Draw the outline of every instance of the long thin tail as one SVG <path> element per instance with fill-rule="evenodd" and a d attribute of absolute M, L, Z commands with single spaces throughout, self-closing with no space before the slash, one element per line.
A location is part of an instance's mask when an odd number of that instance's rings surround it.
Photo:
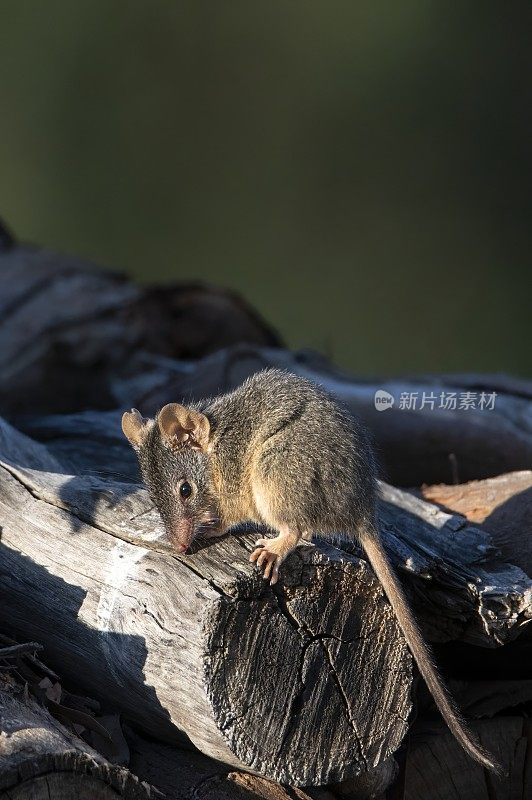
<path fill-rule="evenodd" d="M 476 760 L 484 766 L 496 772 L 501 772 L 501 768 L 488 752 L 474 742 L 473 736 L 445 687 L 433 663 L 429 649 L 423 639 L 408 604 L 398 579 L 394 573 L 378 535 L 375 531 L 359 530 L 359 538 L 370 562 L 387 595 L 403 633 L 420 671 L 447 725 L 462 747 Z"/>

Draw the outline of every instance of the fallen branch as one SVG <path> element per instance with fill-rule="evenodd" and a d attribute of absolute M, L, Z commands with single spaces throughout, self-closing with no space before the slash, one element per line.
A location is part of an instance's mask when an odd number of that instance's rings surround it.
<path fill-rule="evenodd" d="M 0 648 L 0 660 L 7 660 L 16 659 L 23 655 L 28 653 L 33 654 L 37 651 L 42 649 L 42 645 L 35 642 L 29 642 L 27 643 L 23 643 Z"/>

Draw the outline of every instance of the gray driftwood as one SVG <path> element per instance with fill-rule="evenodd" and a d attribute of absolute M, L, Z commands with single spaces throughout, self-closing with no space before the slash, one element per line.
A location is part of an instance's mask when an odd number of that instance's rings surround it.
<path fill-rule="evenodd" d="M 4 680 L 0 675 L 0 799 L 5 800 L 86 800 L 112 800 L 120 797 L 126 800 L 145 800 L 162 796 L 127 770 L 110 764 L 84 742 L 63 726 L 12 680 Z"/>
<path fill-rule="evenodd" d="M 365 562 L 355 553 L 325 545 L 300 547 L 282 569 L 282 582 L 272 591 L 247 561 L 256 535 L 245 532 L 214 541 L 184 559 L 165 552 L 159 520 L 145 492 L 131 483 L 106 479 L 96 474 L 72 474 L 49 450 L 3 423 L 0 429 L 0 525 L 2 529 L 0 625 L 46 645 L 46 657 L 63 675 L 119 708 L 146 731 L 171 741 L 181 730 L 205 753 L 228 763 L 292 785 L 323 784 L 344 780 L 381 763 L 398 747 L 409 725 L 412 662 L 389 606 Z M 409 494 L 383 485 L 381 511 L 382 534 L 431 639 L 458 639 L 492 647 L 515 638 L 530 616 L 530 580 L 518 568 L 499 562 L 487 534 Z"/>

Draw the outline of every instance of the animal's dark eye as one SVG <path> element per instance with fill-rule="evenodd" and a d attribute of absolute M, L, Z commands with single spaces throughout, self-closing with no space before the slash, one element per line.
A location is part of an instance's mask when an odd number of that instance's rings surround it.
<path fill-rule="evenodd" d="M 191 496 L 192 492 L 192 486 L 186 481 L 185 481 L 181 484 L 180 489 L 180 494 L 181 498 L 186 500 L 187 499 Z"/>

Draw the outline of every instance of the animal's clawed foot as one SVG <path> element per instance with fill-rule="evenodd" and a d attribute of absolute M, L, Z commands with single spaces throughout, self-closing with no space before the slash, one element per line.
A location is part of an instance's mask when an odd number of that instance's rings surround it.
<path fill-rule="evenodd" d="M 250 561 L 255 562 L 257 566 L 263 570 L 263 578 L 270 581 L 271 586 L 278 582 L 279 568 L 287 554 L 287 550 L 285 542 L 279 537 L 275 539 L 259 539 L 255 544 L 256 548 L 250 556 Z"/>

